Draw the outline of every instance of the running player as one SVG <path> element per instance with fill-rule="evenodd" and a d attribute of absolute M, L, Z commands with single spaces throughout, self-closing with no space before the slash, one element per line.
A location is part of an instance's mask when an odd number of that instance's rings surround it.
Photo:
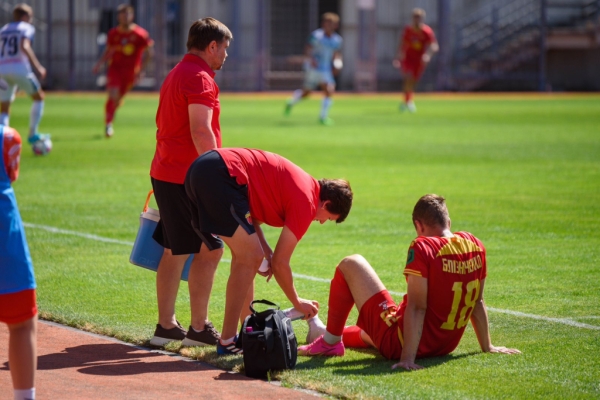
<path fill-rule="evenodd" d="M 25 236 L 23 224 L 20 216 L 11 182 L 17 179 L 21 149 L 21 138 L 17 131 L 6 126 L 0 125 L 0 164 L 0 228 L 0 303 L 0 322 L 8 324 L 9 334 L 9 365 L 14 391 L 14 400 L 35 399 L 35 374 L 37 362 L 36 350 L 37 322 L 36 285 L 31 258 Z"/>
<path fill-rule="evenodd" d="M 483 298 L 485 280 L 487 273 L 485 248 L 477 238 L 468 232 L 450 232 L 451 223 L 444 198 L 430 193 L 419 199 L 413 211 L 412 218 L 418 237 L 411 243 L 404 272 L 407 282 L 407 293 L 399 306 L 395 303 L 374 270 L 362 256 L 355 255 L 345 258 L 337 267 L 330 289 L 327 328 L 323 335 L 310 344 L 298 348 L 300 355 L 342 356 L 346 347 L 364 347 L 368 344 L 375 346 L 386 359 L 401 360 L 391 368 L 421 369 L 414 359 L 450 354 L 457 346 L 470 319 L 483 352 L 514 354 L 520 352 L 515 349 L 493 346 L 490 338 L 487 312 Z M 358 327 L 343 327 L 354 304 L 359 309 Z"/>
<path fill-rule="evenodd" d="M 108 93 L 108 97 L 105 107 L 105 134 L 108 139 L 114 134 L 113 121 L 116 110 L 122 104 L 122 100 L 126 93 L 130 90 L 140 77 L 153 54 L 153 41 L 146 30 L 134 23 L 134 8 L 126 4 L 120 4 L 117 9 L 118 26 L 109 30 L 105 51 L 93 68 L 93 72 L 97 74 L 104 62 L 108 62 L 107 79 L 106 89 Z"/>
<path fill-rule="evenodd" d="M 285 115 L 289 115 L 293 106 L 302 99 L 308 96 L 313 89 L 320 88 L 324 93 L 319 119 L 320 123 L 324 125 L 333 125 L 333 120 L 328 117 L 329 110 L 332 104 L 332 96 L 335 90 L 335 84 L 334 75 L 338 74 L 343 65 L 341 53 L 342 37 L 335 32 L 339 25 L 339 16 L 334 13 L 325 13 L 322 17 L 322 28 L 313 31 L 305 48 L 306 59 L 304 65 L 305 77 L 303 89 L 299 89 L 294 92 L 291 99 L 287 102 L 285 110 Z"/>
<path fill-rule="evenodd" d="M 396 56 L 393 62 L 394 66 L 401 69 L 404 77 L 404 89 L 405 101 L 399 105 L 401 111 L 407 110 L 411 112 L 416 112 L 416 107 L 414 103 L 413 98 L 415 87 L 431 58 L 439 49 L 433 30 L 423 22 L 425 18 L 425 11 L 419 8 L 415 8 L 412 13 L 412 25 L 407 25 L 400 39 Z"/>
<path fill-rule="evenodd" d="M 210 248 L 214 245 L 213 235 L 218 235 L 228 246 L 233 254 L 226 293 L 225 313 L 221 339 L 217 346 L 217 354 L 240 354 L 241 350 L 236 344 L 238 320 L 249 314 L 249 306 L 254 294 L 253 281 L 264 258 L 270 265 L 268 272 L 258 274 L 270 277 L 274 275 L 279 285 L 292 304 L 306 319 L 315 316 L 318 310 L 318 302 L 300 298 L 295 288 L 290 263 L 292 253 L 314 220 L 322 224 L 329 220 L 340 223 L 345 220 L 351 209 L 353 195 L 349 183 L 343 180 L 316 179 L 288 160 L 276 154 L 256 149 L 224 148 L 206 152 L 194 161 L 187 172 L 185 183 L 186 192 L 192 203 L 192 225 L 205 245 Z M 262 223 L 282 228 L 274 252 L 267 242 L 260 226 Z M 205 288 L 210 293 L 212 283 L 211 279 Z"/>
<path fill-rule="evenodd" d="M 22 3 L 16 5 L 13 10 L 13 21 L 0 28 L 0 78 L 5 81 L 0 87 L 0 125 L 9 126 L 10 105 L 15 99 L 17 87 L 25 91 L 33 100 L 30 115 L 28 142 L 32 144 L 50 135 L 38 133 L 38 127 L 43 114 L 45 94 L 32 68 L 36 70 L 42 80 L 46 77 L 46 70 L 39 62 L 32 48 L 32 43 L 35 33 L 35 27 L 30 23 L 33 17 L 33 9 L 26 4 Z"/>

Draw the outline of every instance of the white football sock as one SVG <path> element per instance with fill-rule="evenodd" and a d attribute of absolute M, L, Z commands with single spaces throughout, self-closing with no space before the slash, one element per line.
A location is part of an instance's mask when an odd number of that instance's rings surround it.
<path fill-rule="evenodd" d="M 326 119 L 328 115 L 328 113 L 333 101 L 332 100 L 330 97 L 324 97 L 322 103 L 320 117 L 320 119 Z"/>
<path fill-rule="evenodd" d="M 341 341 L 342 340 L 342 336 L 339 336 L 333 335 L 327 331 L 326 331 L 324 335 L 324 341 L 329 344 L 332 345 L 333 345 Z"/>
<path fill-rule="evenodd" d="M 42 117 L 43 113 L 44 105 L 44 100 L 40 101 L 34 101 L 31 108 L 30 117 L 30 136 L 31 136 L 37 133 L 38 127 Z"/>
<path fill-rule="evenodd" d="M 5 126 L 9 126 L 9 114 L 7 113 L 0 113 L 0 124 Z"/>
<path fill-rule="evenodd" d="M 293 105 L 300 101 L 302 97 L 303 91 L 302 89 L 298 89 L 293 92 L 292 97 L 289 101 L 288 104 Z"/>
<path fill-rule="evenodd" d="M 317 313 L 317 315 L 308 319 L 307 322 L 309 325 L 317 328 L 321 328 L 325 329 L 326 328 L 325 324 L 321 321 Z"/>
<path fill-rule="evenodd" d="M 17 400 L 34 400 L 35 398 L 35 388 L 30 388 L 32 389 L 21 389 L 23 390 L 15 389 L 14 392 L 14 399 Z"/>

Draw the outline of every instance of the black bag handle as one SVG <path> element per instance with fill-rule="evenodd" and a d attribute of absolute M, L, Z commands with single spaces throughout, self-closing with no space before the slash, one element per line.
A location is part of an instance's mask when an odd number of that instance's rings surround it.
<path fill-rule="evenodd" d="M 264 299 L 260 300 L 253 300 L 250 305 L 250 309 L 253 314 L 257 314 L 256 310 L 253 307 L 254 304 L 262 304 L 276 307 L 276 310 L 280 310 L 280 309 L 279 305 Z"/>

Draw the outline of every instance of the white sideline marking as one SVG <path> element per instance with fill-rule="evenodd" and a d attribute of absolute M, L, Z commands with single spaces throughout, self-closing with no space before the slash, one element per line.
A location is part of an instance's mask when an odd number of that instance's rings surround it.
<path fill-rule="evenodd" d="M 515 311 L 490 307 L 486 307 L 489 311 L 527 318 L 562 324 L 575 327 L 594 330 L 600 330 L 600 326 L 592 325 L 578 322 L 570 318 L 559 318 L 549 317 Z M 24 222 L 23 224 L 25 227 L 45 230 L 49 232 L 75 236 L 92 240 L 108 243 L 112 243 L 130 246 L 133 246 L 133 242 L 107 238 L 91 234 L 61 229 L 53 227 Z M 331 283 L 330 279 L 320 278 L 301 274 L 293 273 L 294 277 L 302 279 L 325 283 Z M 585 317 L 576 317 L 582 319 L 598 319 L 600 316 L 587 316 Z M 389 291 L 390 294 L 403 297 L 404 293 Z M 232 262 L 228 259 L 222 259 L 221 262 Z"/>

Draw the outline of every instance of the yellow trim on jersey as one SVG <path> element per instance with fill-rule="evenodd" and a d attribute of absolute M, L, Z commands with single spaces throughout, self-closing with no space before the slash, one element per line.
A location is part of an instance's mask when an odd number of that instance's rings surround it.
<path fill-rule="evenodd" d="M 422 277 L 422 275 L 420 271 L 406 268 L 404 270 L 404 274 L 410 274 L 415 275 L 421 277 Z"/>
<path fill-rule="evenodd" d="M 463 238 L 459 236 L 455 236 L 449 240 L 447 244 L 442 247 L 437 254 L 436 257 L 447 255 L 455 255 L 466 254 L 474 252 L 484 252 L 478 245 L 471 241 Z"/>
<path fill-rule="evenodd" d="M 398 325 L 397 332 L 398 332 L 398 336 L 400 343 L 403 349 L 404 345 L 404 341 L 402 332 L 399 326 Z"/>

